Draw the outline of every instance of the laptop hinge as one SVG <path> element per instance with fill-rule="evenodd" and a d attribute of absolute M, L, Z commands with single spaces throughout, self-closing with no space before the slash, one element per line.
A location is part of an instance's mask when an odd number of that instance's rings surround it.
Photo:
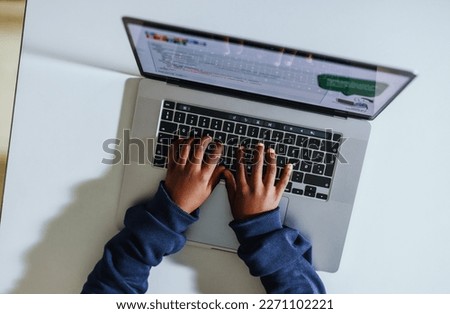
<path fill-rule="evenodd" d="M 335 110 L 334 113 L 334 117 L 336 117 L 344 119 L 348 119 L 348 113 L 340 110 Z"/>
<path fill-rule="evenodd" d="M 180 81 L 179 79 L 173 78 L 167 78 L 166 80 L 166 84 L 178 86 L 181 86 Z"/>

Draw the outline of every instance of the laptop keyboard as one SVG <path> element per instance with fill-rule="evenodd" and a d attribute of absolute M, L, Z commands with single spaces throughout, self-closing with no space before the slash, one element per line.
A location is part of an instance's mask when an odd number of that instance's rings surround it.
<path fill-rule="evenodd" d="M 235 173 L 236 148 L 240 145 L 246 148 L 246 159 L 251 161 L 253 148 L 259 143 L 264 143 L 266 149 L 273 148 L 277 155 L 277 179 L 279 179 L 283 168 L 287 163 L 293 163 L 293 171 L 285 192 L 326 201 L 329 195 L 342 134 L 334 133 L 330 130 L 324 131 L 257 118 L 249 116 L 204 108 L 194 105 L 174 102 L 166 100 L 163 104 L 159 125 L 156 149 L 153 164 L 157 167 L 167 167 L 167 156 L 169 148 L 174 136 L 183 138 L 194 137 L 211 136 L 214 140 L 223 143 L 223 154 L 220 162 Z M 250 164 L 247 168 L 247 173 L 251 171 Z"/>

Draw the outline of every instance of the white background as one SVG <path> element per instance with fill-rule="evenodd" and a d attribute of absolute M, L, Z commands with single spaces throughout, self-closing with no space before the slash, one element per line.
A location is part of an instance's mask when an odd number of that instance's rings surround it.
<path fill-rule="evenodd" d="M 138 73 L 120 18 L 126 15 L 236 36 L 374 63 L 418 71 L 418 77 L 372 124 L 372 131 L 340 270 L 334 274 L 320 273 L 328 291 L 338 293 L 407 293 L 450 292 L 450 227 L 450 203 L 448 196 L 450 113 L 448 97 L 450 2 L 444 0 L 422 1 L 391 0 L 373 1 L 294 1 L 230 0 L 226 1 L 80 0 L 76 1 L 28 0 L 24 39 L 3 210 L 0 232 L 0 292 L 49 292 L 77 293 L 102 252 L 103 245 L 115 232 L 114 219 L 122 169 L 100 163 L 107 156 L 102 149 L 103 140 L 117 136 L 131 122 L 135 81 L 126 80 Z M 187 247 L 181 253 L 168 258 L 151 272 L 149 292 L 183 293 L 188 292 L 221 293 L 264 292 L 257 278 L 251 278 L 245 266 L 235 255 Z"/>

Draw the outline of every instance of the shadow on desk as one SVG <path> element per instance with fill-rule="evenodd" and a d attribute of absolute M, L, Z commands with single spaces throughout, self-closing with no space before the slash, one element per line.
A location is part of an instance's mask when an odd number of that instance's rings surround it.
<path fill-rule="evenodd" d="M 101 256 L 104 244 L 118 231 L 114 227 L 113 219 L 115 211 L 114 202 L 107 199 L 112 187 L 111 184 L 112 180 L 117 180 L 120 169 L 113 169 L 101 178 L 84 183 L 77 188 L 73 196 L 73 201 L 63 210 L 61 215 L 49 223 L 39 243 L 35 245 L 25 258 L 26 266 L 25 274 L 10 293 L 79 293 L 90 271 Z"/>
<path fill-rule="evenodd" d="M 104 246 L 109 239 L 117 233 L 115 217 L 119 191 L 123 173 L 123 165 L 113 165 L 102 177 L 82 183 L 73 192 L 72 202 L 65 207 L 57 218 L 49 222 L 42 238 L 29 252 L 25 259 L 26 264 L 23 277 L 17 282 L 11 293 L 79 293 L 89 274 L 102 255 Z M 204 293 L 254 293 L 263 291 L 259 280 L 250 276 L 246 267 L 235 254 L 211 251 L 206 249 L 192 248 L 185 248 L 170 260 L 183 267 L 188 267 L 196 273 L 196 286 L 198 291 Z M 131 126 L 135 100 L 139 79 L 130 79 L 126 82 L 123 98 L 121 116 L 117 133 L 118 138 L 122 137 L 122 130 Z M 158 285 L 158 279 L 151 276 L 149 281 L 152 286 Z M 174 291 L 178 292 L 177 283 L 174 282 Z M 163 279 L 169 277 L 165 274 L 161 275 Z M 198 250 L 202 250 L 200 256 Z"/>

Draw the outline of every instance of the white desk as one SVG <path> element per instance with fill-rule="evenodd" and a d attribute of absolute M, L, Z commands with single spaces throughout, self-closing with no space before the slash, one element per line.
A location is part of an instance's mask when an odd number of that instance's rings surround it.
<path fill-rule="evenodd" d="M 121 166 L 102 165 L 101 160 L 110 156 L 102 151 L 102 141 L 118 136 L 130 124 L 136 83 L 137 70 L 120 19 L 124 15 L 166 22 L 370 62 L 417 70 L 420 76 L 372 123 L 372 132 L 340 269 L 334 274 L 320 273 L 329 292 L 395 292 L 399 293 L 450 292 L 450 227 L 450 201 L 447 197 L 450 151 L 447 137 L 450 133 L 447 77 L 450 72 L 450 43 L 448 39 L 450 3 L 446 1 L 322 1 L 283 1 L 272 7 L 269 1 L 251 0 L 205 1 L 95 0 L 62 1 L 52 0 L 29 0 L 28 4 L 18 89 L 0 234 L 0 292 L 50 292 L 77 293 L 102 252 L 103 244 L 116 232 L 114 220 L 122 171 Z M 218 293 L 263 292 L 258 279 L 252 278 L 236 255 L 187 247 L 152 270 L 149 292 L 214 292 Z"/>

